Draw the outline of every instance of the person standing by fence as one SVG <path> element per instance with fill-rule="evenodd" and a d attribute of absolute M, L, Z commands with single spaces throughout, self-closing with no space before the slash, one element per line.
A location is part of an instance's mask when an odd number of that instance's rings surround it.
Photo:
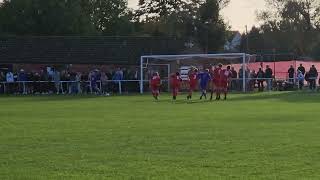
<path fill-rule="evenodd" d="M 304 84 L 304 80 L 305 78 L 303 74 L 299 69 L 298 71 L 297 78 L 300 91 L 301 89 L 302 91 Z"/>
<path fill-rule="evenodd" d="M 19 87 L 19 93 L 24 94 L 28 93 L 26 91 L 26 82 L 28 79 L 27 80 L 27 75 L 24 70 L 25 69 L 21 69 L 18 75 Z"/>
<path fill-rule="evenodd" d="M 237 84 L 238 81 L 237 76 L 238 78 L 237 74 L 238 75 L 233 66 L 231 69 L 232 82 L 231 80 L 231 90 L 237 90 L 238 82 Z"/>
<path fill-rule="evenodd" d="M 259 68 L 258 72 L 257 73 L 257 77 L 258 87 L 258 91 L 263 91 L 264 89 L 264 79 L 265 75 L 262 69 L 263 68 Z"/>
<path fill-rule="evenodd" d="M 309 71 L 309 74 L 310 78 L 309 76 L 310 86 L 310 90 L 315 90 L 316 88 L 316 81 L 318 77 L 318 73 L 316 68 L 315 65 L 312 65 L 312 66 Z"/>
<path fill-rule="evenodd" d="M 105 72 L 101 72 L 101 78 L 100 76 L 101 86 L 101 92 L 104 94 L 108 94 L 108 77 Z"/>
<path fill-rule="evenodd" d="M 265 78 L 267 82 L 267 87 L 268 91 L 271 91 L 272 90 L 272 86 L 273 72 L 269 65 L 266 66 L 265 74 Z"/>
<path fill-rule="evenodd" d="M 122 72 L 121 68 L 118 68 L 114 75 L 112 80 L 113 80 L 116 91 L 117 89 L 121 94 L 122 90 L 121 88 L 122 88 L 121 80 L 122 81 L 124 76 L 123 74 L 123 70 Z"/>
<path fill-rule="evenodd" d="M 297 70 L 300 71 L 304 76 L 306 72 L 306 71 L 303 65 L 301 63 Z"/>
<path fill-rule="evenodd" d="M 61 85 L 60 79 L 61 81 L 60 73 L 57 69 L 53 69 L 53 82 L 54 80 L 56 94 L 59 94 L 62 86 Z"/>
<path fill-rule="evenodd" d="M 12 72 L 10 71 L 9 70 L 6 74 L 7 89 L 7 93 L 13 93 L 14 89 L 14 76 Z"/>
<path fill-rule="evenodd" d="M 292 64 L 288 70 L 288 74 L 289 82 L 294 83 L 294 78 L 295 70 Z"/>

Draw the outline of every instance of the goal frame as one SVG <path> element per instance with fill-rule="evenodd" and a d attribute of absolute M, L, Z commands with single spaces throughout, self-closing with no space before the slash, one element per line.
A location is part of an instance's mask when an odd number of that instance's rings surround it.
<path fill-rule="evenodd" d="M 159 60 L 167 58 L 166 61 L 178 61 L 176 60 L 185 61 L 192 60 L 191 58 L 194 57 L 214 58 L 233 57 L 242 59 L 242 67 L 246 67 L 246 58 L 251 56 L 250 54 L 242 53 L 220 53 L 216 54 L 191 54 L 171 55 L 149 55 L 141 56 L 140 59 L 140 94 L 143 94 L 144 92 L 144 77 L 143 73 L 144 67 L 144 63 L 149 59 L 156 59 L 158 58 Z M 246 72 L 247 71 L 243 70 L 243 76 L 242 83 L 243 83 L 242 87 L 244 88 L 242 90 L 245 94 L 246 90 L 246 80 L 247 80 L 246 76 Z M 180 58 L 189 58 L 191 59 L 178 59 Z M 168 70 L 170 66 L 171 65 L 166 64 L 164 65 L 168 65 Z"/>

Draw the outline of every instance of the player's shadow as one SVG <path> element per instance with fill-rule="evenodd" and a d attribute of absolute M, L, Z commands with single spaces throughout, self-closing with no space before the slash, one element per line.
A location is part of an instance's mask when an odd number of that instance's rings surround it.
<path fill-rule="evenodd" d="M 26 96 L 21 96 L 23 101 L 36 101 L 41 102 L 58 101 L 74 101 L 88 99 L 93 99 L 101 97 L 102 96 L 88 95 L 30 95 Z M 18 96 L 11 96 L 13 97 L 20 97 Z M 11 97 L 10 96 L 6 96 L 9 97 Z"/>
<path fill-rule="evenodd" d="M 320 104 L 320 93 L 314 92 L 300 91 L 302 92 L 274 92 L 256 93 L 248 94 L 238 95 L 235 97 L 230 98 L 229 102 L 230 101 L 245 101 L 264 100 L 266 101 L 271 100 L 275 100 L 284 101 L 292 103 L 315 103 L 319 102 Z"/>

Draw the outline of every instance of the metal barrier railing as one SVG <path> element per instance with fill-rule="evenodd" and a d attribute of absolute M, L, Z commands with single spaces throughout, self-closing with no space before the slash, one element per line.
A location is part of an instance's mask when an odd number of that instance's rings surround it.
<path fill-rule="evenodd" d="M 115 84 L 119 94 L 123 94 L 123 85 L 126 83 L 137 83 L 137 86 L 141 85 L 140 84 L 140 80 L 108 80 L 106 81 L 96 81 L 96 86 L 99 86 L 97 87 L 93 86 L 91 81 L 24 81 L 4 82 L 0 82 L 0 92 L 7 93 L 13 93 L 30 94 L 30 90 L 31 88 L 33 92 L 35 91 L 39 91 L 39 93 L 43 92 L 44 91 L 58 91 L 59 93 L 68 94 L 74 93 L 73 91 L 76 90 L 77 92 L 76 93 L 82 93 L 85 91 L 89 91 L 89 93 L 98 93 L 94 91 L 101 91 L 106 82 L 109 86 L 113 85 L 114 89 Z M 148 83 L 148 80 L 144 81 Z M 110 88 L 111 87 L 106 87 L 106 88 Z M 100 93 L 102 92 L 97 92 Z"/>
<path fill-rule="evenodd" d="M 113 86 L 114 90 L 115 88 L 119 94 L 123 93 L 124 89 L 127 89 L 128 83 L 134 83 L 130 85 L 136 87 L 136 92 L 139 92 L 139 89 L 141 81 L 139 80 L 108 80 L 106 81 L 97 81 L 97 87 L 92 86 L 91 81 L 26 81 L 4 82 L 0 82 L 0 93 L 11 93 L 30 94 L 35 92 L 56 91 L 60 92 L 64 94 L 81 93 L 89 93 L 93 94 L 96 93 L 101 94 L 103 90 L 103 92 L 110 91 L 110 86 Z M 273 82 L 281 81 L 291 83 L 299 88 L 300 88 L 301 84 L 299 84 L 299 80 L 296 78 L 285 79 L 263 78 L 245 78 L 248 86 L 250 82 L 254 81 L 254 86 L 257 83 L 265 83 L 267 90 L 271 91 L 273 86 Z M 241 87 L 243 78 L 232 78 L 229 82 L 239 82 L 237 86 Z M 318 82 L 314 82 L 319 78 L 308 78 L 316 84 Z M 148 84 L 149 80 L 143 80 L 144 85 Z M 167 84 L 169 80 L 162 80 L 163 84 Z M 305 86 L 305 79 L 303 84 Z M 235 87 L 236 90 L 239 87 Z M 168 89 L 169 91 L 169 84 Z"/>

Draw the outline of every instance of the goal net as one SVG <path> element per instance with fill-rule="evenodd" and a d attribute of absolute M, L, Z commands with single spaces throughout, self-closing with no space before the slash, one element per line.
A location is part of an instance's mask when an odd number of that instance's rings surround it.
<path fill-rule="evenodd" d="M 170 74 L 174 73 L 179 72 L 183 81 L 181 86 L 182 91 L 188 89 L 188 75 L 189 71 L 193 68 L 197 68 L 201 72 L 209 69 L 210 72 L 212 72 L 213 68 L 219 64 L 222 64 L 224 69 L 225 68 L 230 65 L 233 72 L 233 76 L 230 85 L 229 89 L 232 91 L 239 91 L 246 92 L 249 85 L 250 75 L 250 64 L 255 61 L 255 56 L 247 54 L 241 53 L 229 53 L 225 54 L 196 54 L 174 55 L 159 55 L 141 56 L 140 65 L 140 93 L 142 94 L 149 91 L 149 81 L 153 73 L 158 72 L 162 80 L 162 84 L 161 91 L 170 91 Z"/>

